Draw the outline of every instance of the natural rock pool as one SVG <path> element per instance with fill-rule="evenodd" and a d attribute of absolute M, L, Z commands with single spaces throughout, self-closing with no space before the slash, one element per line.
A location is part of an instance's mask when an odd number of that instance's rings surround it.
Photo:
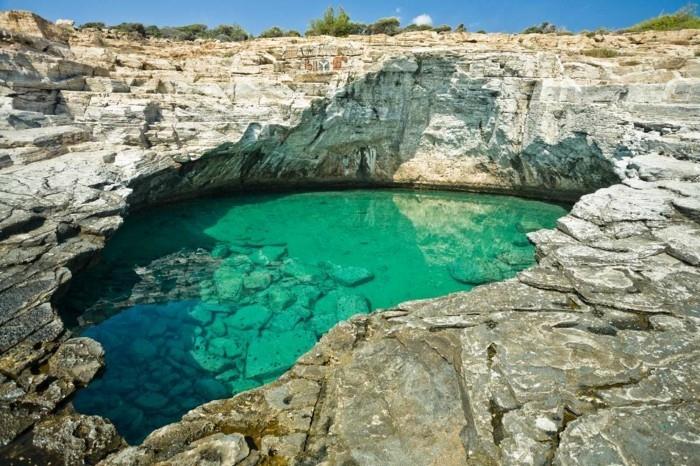
<path fill-rule="evenodd" d="M 527 232 L 550 227 L 566 212 L 562 206 L 512 197 L 455 193 L 383 190 L 302 193 L 282 195 L 246 195 L 198 200 L 157 208 L 131 216 L 103 250 L 101 263 L 77 276 L 62 304 L 63 318 L 78 331 L 101 342 L 106 352 L 106 368 L 101 377 L 79 392 L 73 403 L 79 411 L 109 417 L 130 443 L 141 441 L 151 430 L 176 420 L 195 406 L 261 385 L 281 375 L 334 324 L 353 315 L 394 305 L 407 300 L 437 296 L 510 277 L 534 263 L 534 250 L 526 238 Z"/>

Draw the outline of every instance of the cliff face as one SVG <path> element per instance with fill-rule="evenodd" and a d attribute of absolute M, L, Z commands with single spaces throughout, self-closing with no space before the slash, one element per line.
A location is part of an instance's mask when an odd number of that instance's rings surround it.
<path fill-rule="evenodd" d="M 98 418 L 79 415 L 65 408 L 71 394 L 93 377 L 101 365 L 102 349 L 89 339 L 69 339 L 51 303 L 77 270 L 84 268 L 118 227 L 128 207 L 218 190 L 289 186 L 407 184 L 507 192 L 569 200 L 589 192 L 555 230 L 533 234 L 540 264 L 514 280 L 439 299 L 402 305 L 394 310 L 342 323 L 278 382 L 234 398 L 199 407 L 178 423 L 153 433 L 143 444 L 111 455 L 106 464 L 197 463 L 214 455 L 222 461 L 387 464 L 543 464 L 553 460 L 562 464 L 601 462 L 676 462 L 698 456 L 697 444 L 684 440 L 698 435 L 698 335 L 700 180 L 700 35 L 695 31 L 596 36 L 504 35 L 414 33 L 397 36 L 259 40 L 238 44 L 150 41 L 109 33 L 64 30 L 27 13 L 0 13 L 0 404 L 0 457 L 8 461 L 22 457 L 41 462 L 95 462 L 124 446 L 111 424 Z M 590 49 L 616 49 L 615 58 L 590 58 Z M 631 427 L 647 425 L 648 436 Z"/>
<path fill-rule="evenodd" d="M 170 166 L 180 171 L 161 196 L 150 187 L 144 195 L 170 197 L 177 191 L 236 187 L 240 184 L 328 182 L 337 183 L 395 182 L 531 193 L 569 199 L 619 180 L 615 163 L 634 154 L 653 152 L 683 159 L 694 158 L 699 146 L 698 84 L 700 62 L 690 44 L 698 40 L 696 32 L 607 36 L 528 36 L 416 33 L 397 36 L 259 40 L 239 44 L 147 41 L 97 31 L 68 34 L 45 33 L 40 46 L 30 42 L 49 26 L 31 26 L 29 19 L 9 21 L 6 13 L 4 25 L 15 29 L 3 48 L 6 109 L 4 127 L 5 165 L 19 165 L 71 151 L 103 149 L 117 154 L 116 164 Z M 617 58 L 597 59 L 583 54 L 602 49 L 617 50 Z M 213 153 L 194 164 L 186 163 L 213 149 Z M 132 174 L 139 177 L 147 170 L 137 167 Z"/>

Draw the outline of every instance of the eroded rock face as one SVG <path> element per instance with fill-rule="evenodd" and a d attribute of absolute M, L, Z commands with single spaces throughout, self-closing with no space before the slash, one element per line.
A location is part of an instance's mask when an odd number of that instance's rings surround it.
<path fill-rule="evenodd" d="M 582 198 L 556 230 L 534 232 L 540 264 L 509 281 L 434 300 L 406 303 L 398 308 L 340 324 L 276 383 L 192 410 L 182 421 L 152 433 L 143 444 L 114 452 L 104 464 L 192 463 L 399 464 L 691 463 L 697 456 L 698 345 L 700 189 L 698 183 L 700 61 L 690 46 L 700 39 L 696 31 L 586 37 L 414 33 L 396 36 L 259 40 L 240 44 L 145 42 L 110 32 L 72 32 L 21 12 L 0 12 L 0 357 L 0 459 L 9 462 L 23 456 L 71 464 L 98 461 L 122 446 L 108 422 L 71 413 L 68 397 L 99 370 L 102 351 L 83 339 L 70 339 L 53 306 L 75 271 L 85 268 L 120 224 L 128 206 L 200 194 L 211 190 L 315 184 L 409 184 L 512 192 L 568 199 L 619 182 Z M 600 45 L 623 51 L 619 59 L 592 59 L 579 52 Z"/>

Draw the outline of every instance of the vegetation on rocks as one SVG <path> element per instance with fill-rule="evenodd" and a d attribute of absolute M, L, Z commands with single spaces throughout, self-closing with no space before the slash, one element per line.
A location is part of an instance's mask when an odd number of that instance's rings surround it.
<path fill-rule="evenodd" d="M 284 30 L 279 27 L 275 26 L 262 32 L 258 37 L 263 38 L 291 37 L 301 37 L 301 35 L 298 31 L 294 30 Z"/>
<path fill-rule="evenodd" d="M 341 7 L 337 14 L 333 8 L 329 7 L 321 18 L 311 21 L 310 26 L 306 33 L 307 36 L 329 35 L 331 36 L 342 37 L 355 33 L 361 32 L 364 28 L 362 25 L 352 22 L 348 14 Z"/>
<path fill-rule="evenodd" d="M 115 26 L 108 26 L 101 22 L 88 22 L 80 26 L 79 29 L 85 29 L 112 30 L 120 32 L 136 34 L 141 37 L 152 38 L 162 38 L 180 41 L 192 41 L 198 39 L 212 39 L 219 40 L 223 42 L 242 41 L 253 37 L 240 26 L 235 24 L 231 25 L 221 25 L 211 29 L 206 24 L 195 24 L 173 27 L 168 26 L 164 27 L 159 27 L 155 25 L 144 26 L 142 23 L 122 23 Z"/>
<path fill-rule="evenodd" d="M 608 48 L 595 48 L 593 49 L 587 49 L 582 51 L 581 54 L 587 56 L 597 58 L 616 58 L 620 54 L 615 50 Z"/>
<path fill-rule="evenodd" d="M 381 18 L 370 24 L 354 22 L 345 10 L 329 7 L 320 18 L 311 21 L 309 28 L 305 33 L 306 37 L 325 35 L 340 37 L 351 35 L 368 35 L 383 34 L 392 36 L 406 32 L 431 31 L 441 33 L 452 32 L 468 32 L 464 24 L 457 25 L 454 29 L 449 25 L 436 26 L 411 24 L 401 28 L 400 18 L 394 17 Z M 160 27 L 153 25 L 145 26 L 140 23 L 122 23 L 115 26 L 108 26 L 101 22 L 88 22 L 81 25 L 78 29 L 112 30 L 136 34 L 142 37 L 152 37 L 183 41 L 192 41 L 198 39 L 212 39 L 226 42 L 247 40 L 254 37 L 238 24 L 223 25 L 210 29 L 205 24 L 195 24 L 173 27 Z M 700 18 L 697 14 L 696 4 L 690 4 L 674 13 L 662 15 L 642 22 L 622 32 L 662 31 L 688 29 L 700 29 Z M 545 21 L 540 24 L 523 29 L 522 34 L 573 34 L 550 22 Z M 290 37 L 301 37 L 300 32 L 293 30 L 287 30 L 274 26 L 262 32 L 258 37 L 263 38 Z M 614 51 L 596 49 L 587 51 L 583 55 L 608 58 L 616 56 L 609 53 Z M 600 28 L 594 31 L 581 31 L 580 33 L 589 37 L 611 33 L 608 29 Z M 487 33 L 480 29 L 478 33 Z"/>
<path fill-rule="evenodd" d="M 700 29 L 700 16 L 697 15 L 697 5 L 690 4 L 671 14 L 663 14 L 651 19 L 641 22 L 627 30 L 627 32 L 660 31 L 667 31 L 687 29 Z"/>
<path fill-rule="evenodd" d="M 382 18 L 367 27 L 367 33 L 372 34 L 378 34 L 395 35 L 401 32 L 400 24 L 400 20 L 395 17 L 389 17 L 387 18 Z"/>
<path fill-rule="evenodd" d="M 536 34 L 534 33 L 543 34 L 547 34 L 556 33 L 561 30 L 555 25 L 549 22 L 545 21 L 539 25 L 529 27 L 522 31 L 523 34 Z"/>

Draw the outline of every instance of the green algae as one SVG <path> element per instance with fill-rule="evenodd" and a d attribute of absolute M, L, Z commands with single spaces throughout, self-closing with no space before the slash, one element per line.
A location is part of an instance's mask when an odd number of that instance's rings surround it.
<path fill-rule="evenodd" d="M 138 442 L 154 429 L 175 420 L 197 405 L 253 388 L 278 377 L 339 320 L 413 299 L 433 297 L 512 276 L 534 262 L 534 251 L 525 233 L 552 226 L 566 211 L 557 205 L 509 197 L 455 193 L 392 191 L 309 192 L 289 195 L 253 195 L 198 200 L 152 210 L 131 216 L 105 249 L 100 264 L 77 277 L 62 306 L 65 321 L 72 321 L 77 330 L 100 341 L 106 349 L 106 367 L 103 376 L 78 393 L 74 402 L 78 411 L 110 417 L 129 442 Z"/>

